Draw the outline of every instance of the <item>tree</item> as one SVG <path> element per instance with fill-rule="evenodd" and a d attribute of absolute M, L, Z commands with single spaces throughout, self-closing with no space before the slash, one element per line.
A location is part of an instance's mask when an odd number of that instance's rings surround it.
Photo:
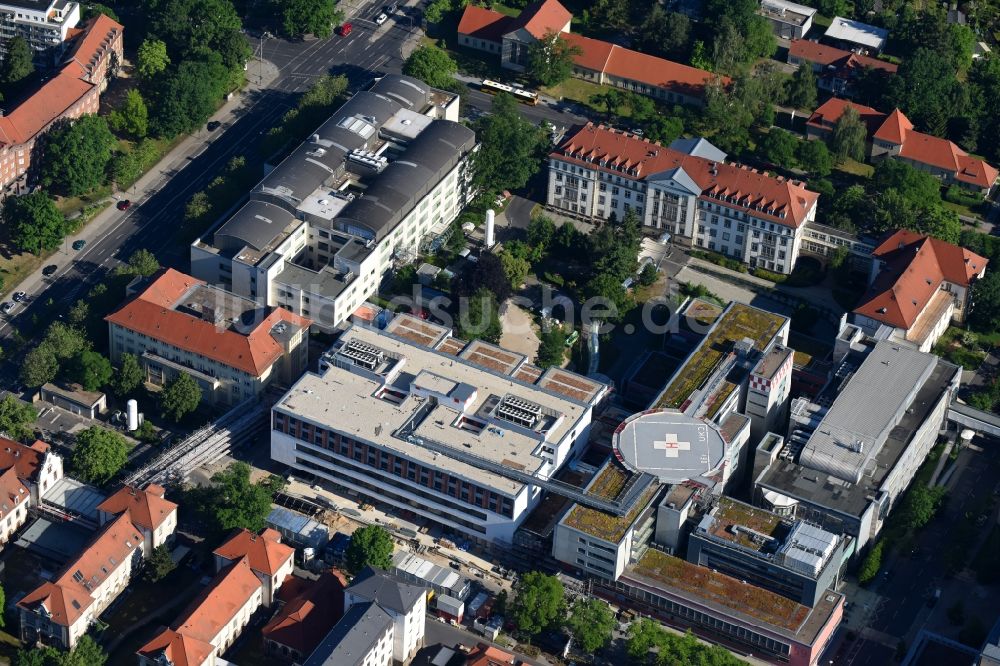
<path fill-rule="evenodd" d="M 186 415 L 196 409 L 202 400 L 202 390 L 195 380 L 189 375 L 182 372 L 166 383 L 160 397 L 160 404 L 162 412 L 177 423 Z"/>
<path fill-rule="evenodd" d="M 538 170 L 541 158 L 547 145 L 547 139 L 542 131 L 520 115 L 517 103 L 511 95 L 499 94 L 493 100 L 493 113 L 478 119 L 476 135 L 482 145 L 474 158 L 474 184 L 488 192 L 497 192 L 523 187 Z"/>
<path fill-rule="evenodd" d="M 858 575 L 859 581 L 862 585 L 866 584 L 874 579 L 882 565 L 882 560 L 884 540 L 879 540 L 869 551 L 864 558 L 860 566 Z"/>
<path fill-rule="evenodd" d="M 86 350 L 75 356 L 69 368 L 69 374 L 71 378 L 82 386 L 87 391 L 96 391 L 108 384 L 111 379 L 113 371 L 110 361 L 98 352 Z"/>
<path fill-rule="evenodd" d="M 892 79 L 886 93 L 892 105 L 904 110 L 911 121 L 917 126 L 939 135 L 942 128 L 941 115 L 945 109 L 956 110 L 956 100 L 961 99 L 960 85 L 955 76 L 955 67 L 947 55 L 925 47 L 921 47 L 900 65 L 897 76 Z"/>
<path fill-rule="evenodd" d="M 679 58 L 686 54 L 690 40 L 691 27 L 689 18 L 684 14 L 664 10 L 660 4 L 656 3 L 640 28 L 639 39 L 640 50 L 645 53 L 658 53 L 669 58 Z"/>
<path fill-rule="evenodd" d="M 33 53 L 31 48 L 22 36 L 15 36 L 7 42 L 7 52 L 0 66 L 0 81 L 9 85 L 17 83 L 28 77 L 34 72 Z"/>
<path fill-rule="evenodd" d="M 799 142 L 796 154 L 797 161 L 802 169 L 815 176 L 822 177 L 828 176 L 832 169 L 833 161 L 827 146 L 823 141 L 817 140 L 808 140 Z"/>
<path fill-rule="evenodd" d="M 391 568 L 394 545 L 392 537 L 385 529 L 378 525 L 365 525 L 354 532 L 345 553 L 345 564 L 348 571 L 352 574 L 356 574 L 368 566 L 385 570 Z"/>
<path fill-rule="evenodd" d="M 521 247 L 518 251 L 517 246 L 511 247 L 516 241 L 507 244 L 507 246 L 498 255 L 505 274 L 513 291 L 519 289 L 526 279 L 531 266 L 525 255 L 528 249 L 521 243 Z"/>
<path fill-rule="evenodd" d="M 343 15 L 337 10 L 334 0 L 281 0 L 275 4 L 282 18 L 282 27 L 286 35 L 294 37 L 310 34 L 320 38 L 329 37 L 333 26 L 341 22 Z"/>
<path fill-rule="evenodd" d="M 148 37 L 140 44 L 137 53 L 137 71 L 140 77 L 147 81 L 151 81 L 164 72 L 171 63 L 165 42 L 159 39 Z"/>
<path fill-rule="evenodd" d="M 97 187 L 105 182 L 107 169 L 116 141 L 108 126 L 106 118 L 94 115 L 87 115 L 75 120 L 59 121 L 45 136 L 44 158 L 40 170 L 41 182 L 54 187 L 71 196 L 80 195 Z"/>
<path fill-rule="evenodd" d="M 161 267 L 155 255 L 149 250 L 143 248 L 134 251 L 129 258 L 127 263 L 122 269 L 123 273 L 144 277 L 149 277 L 159 271 Z"/>
<path fill-rule="evenodd" d="M 578 599 L 573 605 L 571 614 L 568 619 L 567 626 L 578 643 L 586 653 L 592 653 L 607 645 L 610 641 L 616 624 L 614 615 L 606 602 L 596 598 Z"/>
<path fill-rule="evenodd" d="M 836 162 L 841 165 L 848 159 L 863 161 L 865 153 L 865 143 L 867 135 L 867 130 L 856 109 L 847 106 L 831 132 L 830 146 Z M 886 160 L 886 162 L 893 162 L 893 160 Z"/>
<path fill-rule="evenodd" d="M 759 58 L 768 58 L 775 53 L 777 46 L 769 21 L 756 13 L 760 5 L 754 0 L 706 0 L 703 7 L 703 16 L 712 16 L 715 23 L 712 44 L 712 60 L 715 66 L 714 70 L 731 74 L 745 70 Z"/>
<path fill-rule="evenodd" d="M 532 79 L 544 86 L 554 86 L 566 80 L 572 72 L 575 57 L 582 52 L 580 48 L 561 37 L 559 33 L 549 30 L 542 39 L 534 40 L 529 46 L 527 72 Z"/>
<path fill-rule="evenodd" d="M 60 654 L 59 666 L 103 666 L 107 662 L 108 656 L 97 642 L 89 635 L 83 635 L 72 652 Z"/>
<path fill-rule="evenodd" d="M 600 104 L 604 105 L 609 115 L 615 115 L 625 102 L 625 97 L 624 92 L 614 88 L 610 88 L 602 93 L 596 93 L 591 96 L 590 101 L 593 104 Z"/>
<path fill-rule="evenodd" d="M 249 47 L 241 34 L 242 22 L 231 0 L 149 0 L 144 3 L 148 8 L 146 26 L 149 35 L 154 35 L 165 42 L 169 53 L 176 57 L 179 62 L 202 56 L 209 52 L 219 53 L 227 61 L 225 67 L 230 68 L 238 65 L 241 70 L 246 58 L 239 60 L 240 53 L 226 53 L 226 47 L 231 45 L 230 41 L 234 34 L 243 40 L 243 48 L 249 58 Z"/>
<path fill-rule="evenodd" d="M 126 353 L 121 356 L 121 362 L 118 371 L 113 378 L 112 385 L 116 394 L 121 398 L 125 398 L 140 386 L 145 379 L 145 375 L 139 363 L 137 355 Z"/>
<path fill-rule="evenodd" d="M 75 448 L 72 455 L 71 462 L 74 473 L 85 482 L 103 485 L 116 475 L 126 464 L 130 447 L 126 439 L 120 433 L 98 426 L 91 426 L 77 435 Z"/>
<path fill-rule="evenodd" d="M 436 88 L 447 89 L 454 87 L 455 83 L 453 76 L 458 70 L 457 62 L 444 50 L 432 44 L 421 46 L 414 50 L 404 63 L 402 73 L 419 79 Z"/>
<path fill-rule="evenodd" d="M 590 19 L 589 23 L 611 31 L 619 31 L 625 29 L 629 22 L 629 0 L 597 0 L 592 5 L 589 12 Z"/>
<path fill-rule="evenodd" d="M 817 103 L 817 82 L 811 62 L 803 62 L 787 83 L 785 102 L 790 106 L 801 109 L 813 110 Z"/>
<path fill-rule="evenodd" d="M 59 370 L 59 363 L 51 346 L 43 343 L 37 346 L 26 354 L 21 364 L 20 373 L 21 380 L 27 387 L 36 388 L 55 379 Z"/>
<path fill-rule="evenodd" d="M 78 327 L 83 326 L 86 322 L 90 315 L 89 303 L 82 299 L 78 299 L 74 305 L 72 306 L 67 315 L 67 321 L 71 326 Z"/>
<path fill-rule="evenodd" d="M 52 324 L 46 332 L 45 338 L 41 344 L 49 346 L 58 361 L 64 361 L 73 357 L 82 351 L 89 349 L 91 345 L 80 330 L 58 321 Z"/>
<path fill-rule="evenodd" d="M 647 263 L 640 272 L 638 278 L 639 284 L 647 287 L 652 285 L 656 282 L 657 276 L 657 270 L 653 263 Z"/>
<path fill-rule="evenodd" d="M 924 483 L 914 483 L 906 494 L 899 510 L 900 523 L 906 530 L 918 530 L 925 526 L 933 517 L 944 499 L 945 489 L 939 485 L 929 489 Z"/>
<path fill-rule="evenodd" d="M 799 141 L 791 132 L 778 128 L 773 128 L 763 137 L 759 145 L 762 155 L 769 161 L 783 167 L 790 168 L 795 165 Z"/>
<path fill-rule="evenodd" d="M 456 327 L 459 337 L 469 340 L 477 338 L 496 344 L 502 335 L 502 326 L 499 316 L 497 299 L 493 292 L 483 286 L 470 295 L 461 297 L 459 304 L 460 310 Z M 506 286 L 509 290 L 509 281 Z"/>
<path fill-rule="evenodd" d="M 536 359 L 536 365 L 544 369 L 554 366 L 562 366 L 565 359 L 566 334 L 561 326 L 553 324 L 541 333 L 539 346 Z"/>
<path fill-rule="evenodd" d="M 3 222 L 10 231 L 12 239 L 20 249 L 40 255 L 43 250 L 51 250 L 57 248 L 65 235 L 67 226 L 65 218 L 56 206 L 53 200 L 40 189 L 26 195 L 6 198 L 3 205 Z"/>
<path fill-rule="evenodd" d="M 121 108 L 111 112 L 108 119 L 110 126 L 116 131 L 125 133 L 140 140 L 148 133 L 148 112 L 145 102 L 137 89 L 129 89 Z"/>
<path fill-rule="evenodd" d="M 970 317 L 970 324 L 974 329 L 984 332 L 993 332 L 996 328 L 996 322 L 1000 321 L 1000 273 L 987 271 L 985 277 L 973 284 L 972 300 L 974 304 Z"/>
<path fill-rule="evenodd" d="M 540 258 L 546 251 L 553 239 L 556 229 L 555 225 L 551 218 L 544 215 L 537 215 L 531 218 L 527 230 L 527 242 L 538 254 Z"/>
<path fill-rule="evenodd" d="M 235 462 L 211 477 L 212 485 L 207 488 L 197 503 L 218 532 L 224 533 L 239 528 L 257 532 L 264 528 L 275 493 L 283 487 L 284 480 L 272 475 L 255 483 L 250 482 L 251 468 L 246 462 Z"/>
<path fill-rule="evenodd" d="M 424 16 L 428 23 L 435 24 L 440 23 L 447 14 L 454 10 L 454 4 L 453 0 L 432 0 L 425 8 Z"/>
<path fill-rule="evenodd" d="M 188 201 L 185 210 L 184 216 L 185 220 L 194 221 L 200 220 L 206 217 L 212 210 L 212 204 L 206 192 L 200 191 L 193 195 Z"/>
<path fill-rule="evenodd" d="M 12 394 L 7 394 L 0 401 L 0 431 L 10 438 L 17 440 L 26 440 L 32 438 L 34 434 L 32 426 L 37 417 L 37 412 L 33 406 L 20 400 Z"/>
<path fill-rule="evenodd" d="M 564 592 L 562 584 L 556 577 L 533 571 L 525 574 L 519 579 L 515 587 L 515 598 L 511 604 L 510 615 L 519 630 L 530 635 L 536 634 L 553 624 L 562 615 L 564 608 Z"/>
<path fill-rule="evenodd" d="M 154 582 L 161 580 L 176 568 L 176 564 L 173 560 L 169 549 L 164 543 L 154 548 L 146 564 L 146 573 L 148 578 Z"/>
<path fill-rule="evenodd" d="M 158 136 L 169 138 L 190 131 L 204 122 L 215 110 L 218 103 L 226 92 L 228 81 L 228 72 L 218 55 L 213 58 L 195 61 L 189 60 L 182 61 L 175 71 L 162 77 L 156 91 L 156 103 L 150 129 Z"/>
<path fill-rule="evenodd" d="M 83 19 L 88 20 L 102 14 L 117 22 L 120 22 L 119 18 L 115 11 L 106 5 L 98 3 L 88 3 L 84 8 L 84 12 Z"/>

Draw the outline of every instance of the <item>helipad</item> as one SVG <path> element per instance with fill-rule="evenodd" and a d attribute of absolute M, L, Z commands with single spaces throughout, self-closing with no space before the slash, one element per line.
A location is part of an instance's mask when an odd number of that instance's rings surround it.
<path fill-rule="evenodd" d="M 666 409 L 645 412 L 633 415 L 619 426 L 614 435 L 613 443 L 616 456 L 626 467 L 635 472 L 646 472 L 657 476 L 661 482 L 673 484 L 708 474 L 717 469 L 723 459 L 725 451 L 725 442 L 717 426 L 700 418 L 686 416 L 677 410 Z"/>

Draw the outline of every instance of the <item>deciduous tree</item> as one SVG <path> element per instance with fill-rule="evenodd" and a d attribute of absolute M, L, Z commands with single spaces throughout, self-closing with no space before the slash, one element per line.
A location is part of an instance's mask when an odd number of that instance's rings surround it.
<path fill-rule="evenodd" d="M 566 80 L 571 75 L 575 57 L 581 53 L 581 49 L 563 38 L 560 34 L 550 30 L 541 39 L 533 41 L 528 47 L 528 60 L 527 73 L 538 83 L 545 86 L 554 86 Z"/>
<path fill-rule="evenodd" d="M 77 354 L 72 360 L 68 369 L 69 376 L 87 391 L 96 391 L 109 383 L 113 373 L 111 364 L 106 357 L 95 351 L 86 350 Z"/>
<path fill-rule="evenodd" d="M 830 147 L 836 163 L 844 163 L 848 158 L 857 161 L 863 161 L 865 154 L 865 145 L 867 130 L 856 109 L 847 106 L 831 132 Z"/>
<path fill-rule="evenodd" d="M 154 582 L 161 580 L 177 567 L 171 556 L 170 551 L 166 545 L 162 544 L 154 548 L 146 564 L 147 577 Z"/>
<path fill-rule="evenodd" d="M 59 370 L 59 363 L 51 346 L 41 343 L 24 356 L 20 369 L 20 377 L 22 382 L 29 387 L 36 388 L 55 379 Z"/>
<path fill-rule="evenodd" d="M 141 139 L 145 137 L 148 131 L 148 110 L 140 92 L 136 89 L 129 89 L 121 108 L 111 112 L 108 118 L 110 126 L 116 131 L 125 133 L 137 139 Z"/>
<path fill-rule="evenodd" d="M 817 140 L 807 140 L 799 143 L 796 154 L 797 160 L 802 169 L 815 176 L 822 177 L 828 176 L 832 169 L 833 163 L 832 157 L 827 146 L 823 141 Z"/>
<path fill-rule="evenodd" d="M 44 158 L 41 165 L 40 174 L 42 182 L 72 196 L 82 194 L 97 187 L 106 181 L 107 169 L 116 141 L 108 126 L 107 120 L 103 116 L 87 115 L 75 120 L 58 121 L 45 135 Z"/>
<path fill-rule="evenodd" d="M 180 63 L 176 70 L 161 77 L 161 83 L 157 86 L 156 103 L 150 127 L 156 135 L 169 138 L 181 133 L 190 131 L 208 119 L 226 92 L 228 73 L 219 56 L 205 60 L 186 60 Z"/>
<path fill-rule="evenodd" d="M 523 187 L 539 168 L 542 155 L 547 144 L 547 139 L 541 130 L 520 115 L 517 103 L 511 95 L 501 94 L 494 97 L 492 114 L 480 118 L 477 124 L 477 138 L 482 144 L 474 159 L 474 183 L 489 192 L 497 192 Z"/>
<path fill-rule="evenodd" d="M 553 323 L 548 329 L 542 331 L 540 338 L 540 344 L 537 352 L 536 365 L 543 369 L 554 366 L 560 366 L 564 363 L 566 350 L 565 345 L 567 336 L 562 327 Z"/>
<path fill-rule="evenodd" d="M 403 73 L 421 80 L 434 87 L 442 89 L 453 88 L 456 82 L 453 76 L 458 70 L 457 62 L 444 50 L 432 44 L 425 44 L 414 50 L 404 63 L 403 68 Z"/>
<path fill-rule="evenodd" d="M 105 484 L 119 472 L 126 463 L 130 447 L 127 441 L 121 434 L 99 426 L 91 426 L 77 435 L 71 461 L 74 474 L 86 482 L 101 485 Z"/>
<path fill-rule="evenodd" d="M 183 417 L 197 408 L 202 398 L 202 390 L 195 380 L 189 375 L 185 373 L 180 373 L 166 383 L 160 397 L 160 404 L 162 412 L 168 417 L 175 421 L 180 421 Z"/>
<path fill-rule="evenodd" d="M 7 84 L 15 84 L 28 77 L 34 72 L 33 51 L 23 37 L 16 36 L 7 41 L 7 52 L 0 66 L 0 80 Z"/>
<path fill-rule="evenodd" d="M 32 425 L 37 417 L 37 412 L 33 406 L 22 401 L 12 394 L 7 394 L 0 401 L 0 432 L 15 440 L 26 440 L 33 437 L 34 431 Z"/>
<path fill-rule="evenodd" d="M 10 232 L 11 238 L 20 249 L 37 254 L 47 249 L 51 250 L 58 247 L 66 232 L 66 220 L 51 198 L 43 190 L 36 190 L 26 195 L 6 198 L 3 205 L 3 220 Z"/>
<path fill-rule="evenodd" d="M 338 25 L 344 16 L 337 9 L 334 0 L 281 0 L 275 3 L 275 9 L 280 12 L 282 20 L 282 27 L 286 35 L 297 37 L 307 34 L 311 34 L 321 38 L 329 37 L 333 26 Z"/>
<path fill-rule="evenodd" d="M 690 39 L 691 27 L 689 18 L 683 14 L 666 10 L 657 2 L 652 8 L 645 21 L 639 29 L 639 42 L 640 50 L 645 53 L 661 54 L 666 57 L 676 59 L 684 56 L 687 52 Z"/>
<path fill-rule="evenodd" d="M 792 133 L 779 128 L 772 128 L 761 140 L 759 146 L 761 152 L 768 161 L 786 168 L 795 167 L 796 157 L 799 141 Z"/>
<path fill-rule="evenodd" d="M 245 462 L 234 462 L 225 469 L 213 475 L 211 479 L 212 484 L 201 497 L 202 508 L 207 517 L 214 525 L 217 531 L 223 533 L 239 528 L 257 532 L 264 528 L 274 494 L 283 487 L 284 481 L 278 477 L 272 476 L 254 483 L 250 481 L 251 467 Z"/>
<path fill-rule="evenodd" d="M 520 631 L 530 635 L 536 634 L 555 623 L 563 614 L 565 603 L 562 583 L 555 577 L 534 570 L 521 576 L 515 587 L 515 597 L 510 605 L 511 616 Z"/>
<path fill-rule="evenodd" d="M 592 653 L 607 645 L 611 640 L 616 623 L 614 615 L 606 602 L 596 598 L 578 599 L 573 605 L 571 613 L 568 619 L 567 626 L 580 647 L 587 653 Z"/>
<path fill-rule="evenodd" d="M 786 91 L 785 103 L 799 109 L 813 110 L 816 106 L 817 100 L 817 81 L 811 62 L 803 62 L 789 80 L 786 85 Z"/>
<path fill-rule="evenodd" d="M 140 45 L 137 52 L 137 71 L 140 77 L 148 81 L 152 81 L 160 74 L 164 72 L 171 63 L 165 42 L 149 36 Z"/>
<path fill-rule="evenodd" d="M 378 525 L 367 525 L 358 529 L 352 534 L 350 542 L 345 552 L 345 564 L 349 572 L 356 574 L 368 566 L 380 569 L 387 569 L 391 568 L 394 545 L 392 537 L 385 529 Z"/>
<path fill-rule="evenodd" d="M 117 395 L 121 398 L 127 397 L 141 385 L 145 377 L 144 373 L 139 363 L 137 355 L 126 353 L 121 356 L 121 363 L 119 368 L 113 379 L 113 387 Z"/>

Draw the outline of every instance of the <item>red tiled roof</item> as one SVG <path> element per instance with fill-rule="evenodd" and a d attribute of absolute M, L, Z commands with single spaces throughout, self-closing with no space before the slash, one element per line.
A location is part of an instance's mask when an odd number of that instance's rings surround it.
<path fill-rule="evenodd" d="M 886 118 L 884 114 L 869 106 L 859 104 L 840 98 L 832 97 L 817 108 L 809 118 L 807 124 L 824 129 L 828 129 L 837 123 L 847 108 L 854 108 L 858 113 L 860 118 L 869 128 L 869 133 L 874 132 L 878 124 Z"/>
<path fill-rule="evenodd" d="M 898 109 L 894 109 L 875 133 L 874 138 L 899 145 L 904 144 L 908 132 L 913 130 L 913 125 L 905 115 Z"/>
<path fill-rule="evenodd" d="M 271 329 L 280 322 L 306 329 L 312 321 L 282 308 L 275 308 L 246 335 L 230 328 L 222 329 L 210 321 L 170 308 L 192 287 L 206 283 L 172 269 L 166 269 L 146 290 L 117 311 L 105 317 L 105 320 L 173 346 L 216 361 L 258 377 L 283 355 L 283 346 L 271 336 Z"/>
<path fill-rule="evenodd" d="M 288 647 L 303 655 L 309 656 L 343 614 L 344 589 L 349 585 L 343 575 L 335 571 L 325 571 L 315 583 L 291 576 L 282 586 L 278 595 L 285 603 L 262 630 L 262 634 L 265 639 Z"/>
<path fill-rule="evenodd" d="M 910 329 L 944 280 L 967 288 L 973 279 L 984 271 L 988 260 L 959 246 L 907 230 L 900 230 L 891 235 L 877 247 L 873 254 L 885 264 L 868 291 L 864 301 L 853 312 L 898 328 Z"/>
<path fill-rule="evenodd" d="M 572 14 L 557 0 L 538 0 L 524 8 L 507 32 L 522 28 L 537 39 L 541 39 L 549 32 L 559 33 L 572 20 Z"/>
<path fill-rule="evenodd" d="M 0 473 L 0 519 L 4 519 L 19 506 L 30 498 L 30 491 L 24 483 L 18 476 L 16 469 L 12 467 Z"/>
<path fill-rule="evenodd" d="M 701 96 L 704 92 L 704 88 L 714 75 L 704 70 L 621 47 L 610 43 L 570 33 L 561 35 L 566 41 L 580 49 L 580 53 L 575 57 L 575 64 L 579 67 L 600 72 L 609 76 L 631 80 L 651 86 L 672 90 L 692 96 Z M 722 77 L 722 84 L 728 85 L 730 78 Z"/>
<path fill-rule="evenodd" d="M 138 650 L 137 654 L 147 657 L 155 663 L 161 654 L 172 666 L 202 666 L 209 658 L 215 649 L 210 643 L 187 636 L 166 627 L 164 630 Z"/>
<path fill-rule="evenodd" d="M 247 557 L 241 557 L 217 575 L 213 581 L 198 595 L 175 625 L 176 632 L 186 637 L 209 643 L 218 634 L 261 588 L 261 584 Z"/>
<path fill-rule="evenodd" d="M 78 76 L 83 77 L 89 75 L 88 68 L 93 67 L 99 60 L 103 50 L 109 47 L 111 43 L 123 30 L 123 26 L 104 14 L 99 14 L 86 23 L 83 36 L 77 40 L 69 55 L 66 65 L 72 65 L 77 68 Z"/>
<path fill-rule="evenodd" d="M 30 446 L 22 444 L 4 437 L 0 437 L 0 470 L 6 470 L 12 468 L 16 468 L 17 477 L 28 482 L 35 480 L 39 469 L 44 459 L 45 454 L 49 449 L 49 445 L 39 440 Z"/>
<path fill-rule="evenodd" d="M 955 179 L 961 181 L 971 183 L 984 188 L 992 187 L 1000 175 L 1000 171 L 985 161 L 971 157 L 963 152 L 958 158 L 959 168 L 955 175 Z"/>
<path fill-rule="evenodd" d="M 18 602 L 18 606 L 29 610 L 44 603 L 53 623 L 63 626 L 71 626 L 94 601 L 91 591 L 100 585 L 141 548 L 143 540 L 138 530 L 127 515 L 124 514 L 105 526 L 79 556 L 76 560 L 67 565 L 62 574 L 54 581 L 45 583 Z"/>
<path fill-rule="evenodd" d="M 891 73 L 896 73 L 898 69 L 897 65 L 875 58 L 873 58 L 805 39 L 792 39 L 789 48 L 788 55 L 820 65 L 851 69 L 861 67 L 869 67 Z"/>
<path fill-rule="evenodd" d="M 512 654 L 486 644 L 480 642 L 467 656 L 466 666 L 508 666 L 515 663 L 515 658 Z"/>
<path fill-rule="evenodd" d="M 756 216 L 795 228 L 802 225 L 820 195 L 806 190 L 802 183 L 769 176 L 747 167 L 712 161 L 695 155 L 688 155 L 628 133 L 589 123 L 570 136 L 550 155 L 554 158 L 572 161 L 588 168 L 619 174 L 626 173 L 629 178 L 640 180 L 654 174 L 674 169 L 682 169 L 701 190 L 701 196 L 707 200 L 724 200 L 726 205 L 747 210 Z"/>
<path fill-rule="evenodd" d="M 143 490 L 139 490 L 131 486 L 125 486 L 99 504 L 97 508 L 102 511 L 115 515 L 127 513 L 135 525 L 153 532 L 176 510 L 178 505 L 165 499 L 165 490 L 162 486 L 151 484 Z"/>
<path fill-rule="evenodd" d="M 0 119 L 0 140 L 8 144 L 25 143 L 63 114 L 93 88 L 93 84 L 83 80 L 73 74 L 64 71 L 43 84 L 34 94 Z"/>
<path fill-rule="evenodd" d="M 458 34 L 500 43 L 502 40 L 502 36 L 510 31 L 515 19 L 489 9 L 470 4 L 465 7 L 457 29 Z"/>
<path fill-rule="evenodd" d="M 277 531 L 267 528 L 259 535 L 242 528 L 213 553 L 227 560 L 233 561 L 243 557 L 247 558 L 252 569 L 269 576 L 276 574 L 286 562 L 294 556 L 294 549 L 280 542 L 281 536 Z"/>

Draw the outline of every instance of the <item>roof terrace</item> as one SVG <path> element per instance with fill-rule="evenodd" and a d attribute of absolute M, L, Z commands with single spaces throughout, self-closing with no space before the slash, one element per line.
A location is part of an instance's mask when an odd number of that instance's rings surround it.
<path fill-rule="evenodd" d="M 788 528 L 777 514 L 724 497 L 719 498 L 717 506 L 706 527 L 706 531 L 713 536 L 732 542 L 747 549 L 758 552 L 774 552 L 781 543 Z"/>
<path fill-rule="evenodd" d="M 659 488 L 658 484 L 652 483 L 625 516 L 617 516 L 578 504 L 569 511 L 563 520 L 563 524 L 595 537 L 613 543 L 619 542 L 644 509 L 648 506 Z M 594 495 L 605 499 L 614 500 L 623 495 L 626 488 L 635 476 L 615 461 L 611 459 L 593 480 L 587 490 L 588 494 Z"/>
<path fill-rule="evenodd" d="M 762 352 L 788 321 L 785 317 L 743 304 L 733 302 L 715 323 L 705 338 L 676 372 L 671 381 L 655 402 L 654 408 L 680 408 L 688 399 L 711 375 L 718 366 L 733 350 L 736 343 L 746 338 L 752 341 L 755 349 Z"/>

